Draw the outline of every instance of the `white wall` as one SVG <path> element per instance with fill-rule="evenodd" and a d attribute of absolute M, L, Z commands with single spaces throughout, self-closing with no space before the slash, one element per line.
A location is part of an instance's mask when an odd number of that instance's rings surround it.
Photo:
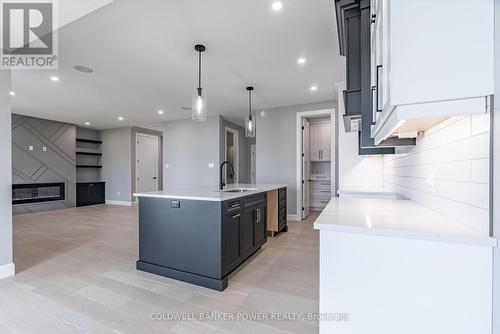
<path fill-rule="evenodd" d="M 500 0 L 495 0 L 495 94 L 495 107 L 493 119 L 493 153 L 492 157 L 494 166 L 493 171 L 494 178 L 492 179 L 493 197 L 492 207 L 493 213 L 493 237 L 500 241 L 500 152 L 500 102 L 496 97 L 500 95 Z M 493 251 L 493 257 L 494 261 L 493 274 L 493 334 L 500 334 L 500 248 L 496 247 Z"/>
<path fill-rule="evenodd" d="M 11 107 L 9 91 L 10 91 L 10 71 L 1 70 L 0 73 L 0 155 L 2 158 L 0 162 L 0 279 L 13 274 L 14 272 L 12 248 L 12 183 L 11 179 L 12 175 L 11 134 Z"/>
<path fill-rule="evenodd" d="M 346 132 L 343 121 L 344 107 L 343 95 L 342 92 L 345 88 L 345 83 L 338 83 L 338 97 L 339 95 L 338 108 L 338 120 L 339 124 L 338 147 L 339 170 L 338 175 L 339 190 L 369 190 L 375 188 L 383 188 L 383 156 L 358 156 L 358 132 Z"/>
<path fill-rule="evenodd" d="M 212 187 L 218 190 L 219 179 L 220 151 L 220 120 L 218 115 L 212 117 L 208 117 L 206 122 L 195 122 L 191 120 L 187 120 L 173 121 L 164 123 L 163 136 L 164 164 L 163 168 L 164 174 L 163 182 L 165 190 L 185 188 L 208 187 Z M 214 167 L 209 169 L 209 163 L 213 163 Z M 165 168 L 167 164 L 170 168 Z"/>
<path fill-rule="evenodd" d="M 325 102 L 271 109 L 266 110 L 264 118 L 260 113 L 257 119 L 256 150 L 256 180 L 258 184 L 285 184 L 288 188 L 288 197 L 287 201 L 288 213 L 292 215 L 297 215 L 297 197 L 298 191 L 297 187 L 296 136 L 296 117 L 297 112 L 309 111 L 335 108 L 336 104 L 333 100 Z"/>
<path fill-rule="evenodd" d="M 417 146 L 409 153 L 384 156 L 384 184 L 402 195 L 479 231 L 484 234 L 489 235 L 489 166 L 490 144 L 490 130 L 489 113 L 484 115 L 464 116 L 450 118 L 427 131 L 424 135 L 417 139 Z"/>
<path fill-rule="evenodd" d="M 106 195 L 105 197 L 107 201 L 116 201 L 129 203 L 132 202 L 132 162 L 131 151 L 132 139 L 131 135 L 132 131 L 130 127 L 105 130 L 101 131 L 102 145 L 102 163 L 103 167 L 102 172 L 102 181 L 106 182 Z"/>

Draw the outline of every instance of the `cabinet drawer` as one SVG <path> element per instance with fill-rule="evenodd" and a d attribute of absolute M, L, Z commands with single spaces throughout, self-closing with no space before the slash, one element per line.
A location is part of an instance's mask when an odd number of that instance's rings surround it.
<path fill-rule="evenodd" d="M 325 181 L 314 180 L 310 181 L 310 186 L 314 188 L 316 187 L 327 188 L 331 188 L 331 182 L 329 181 Z"/>
<path fill-rule="evenodd" d="M 242 206 L 241 203 L 242 203 L 241 199 L 235 199 L 237 200 L 233 200 L 225 201 L 223 207 L 225 214 L 230 214 L 241 210 Z"/>
<path fill-rule="evenodd" d="M 314 197 L 331 197 L 331 191 L 330 189 L 314 188 L 313 188 L 311 192 L 311 196 Z"/>
<path fill-rule="evenodd" d="M 311 200 L 311 206 L 314 207 L 319 208 L 323 208 L 330 202 L 331 198 L 326 197 L 312 197 Z"/>
<path fill-rule="evenodd" d="M 248 207 L 261 204 L 262 202 L 266 202 L 267 200 L 267 195 L 266 193 L 262 193 L 260 194 L 244 197 L 244 204 L 245 208 Z"/>

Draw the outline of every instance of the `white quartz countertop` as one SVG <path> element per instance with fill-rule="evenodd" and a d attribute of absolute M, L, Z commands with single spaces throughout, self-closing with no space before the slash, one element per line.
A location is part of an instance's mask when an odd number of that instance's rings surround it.
<path fill-rule="evenodd" d="M 228 184 L 223 190 L 229 190 L 239 188 L 244 189 L 248 189 L 248 191 L 238 193 L 226 192 L 207 187 L 186 189 L 168 190 L 155 192 L 139 193 L 134 193 L 134 196 L 139 197 L 165 198 L 166 199 L 184 199 L 189 200 L 212 201 L 224 201 L 238 198 L 246 196 L 274 190 L 281 188 L 287 187 L 286 185 L 276 184 Z"/>
<path fill-rule="evenodd" d="M 371 198 L 333 198 L 314 223 L 314 228 L 323 231 L 332 231 L 354 233 L 360 233 L 383 236 L 461 243 L 474 245 L 495 247 L 497 243 L 496 239 L 486 236 L 471 228 L 424 207 L 413 201 L 409 200 L 379 199 Z"/>

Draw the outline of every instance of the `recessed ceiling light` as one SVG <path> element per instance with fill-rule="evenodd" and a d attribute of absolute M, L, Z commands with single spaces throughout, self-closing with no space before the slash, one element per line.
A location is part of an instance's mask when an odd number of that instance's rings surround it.
<path fill-rule="evenodd" d="M 93 73 L 95 71 L 91 68 L 86 66 L 80 65 L 77 65 L 73 66 L 73 68 L 78 71 L 81 72 L 89 74 L 89 73 Z"/>
<path fill-rule="evenodd" d="M 310 90 L 313 91 L 313 92 L 318 90 L 318 87 L 314 85 L 310 87 Z"/>
<path fill-rule="evenodd" d="M 278 1 L 276 1 L 272 3 L 272 9 L 275 11 L 280 11 L 283 7 L 283 6 L 282 2 Z"/>
<path fill-rule="evenodd" d="M 123 121 L 124 119 L 124 117 L 120 116 L 118 118 L 119 121 Z"/>
<path fill-rule="evenodd" d="M 14 96 L 15 96 L 15 92 L 14 91 L 10 91 L 9 94 L 9 95 Z"/>
<path fill-rule="evenodd" d="M 165 114 L 164 113 L 164 111 L 162 110 L 158 110 L 158 114 L 161 115 Z"/>
<path fill-rule="evenodd" d="M 50 79 L 51 81 L 58 82 L 59 80 L 60 79 L 56 76 L 51 76 Z"/>
<path fill-rule="evenodd" d="M 84 122 L 85 126 L 90 126 L 90 122 L 85 122 L 85 124 Z"/>
<path fill-rule="evenodd" d="M 306 62 L 306 58 L 300 57 L 302 58 L 298 58 L 297 63 L 302 65 L 303 64 L 307 63 Z"/>

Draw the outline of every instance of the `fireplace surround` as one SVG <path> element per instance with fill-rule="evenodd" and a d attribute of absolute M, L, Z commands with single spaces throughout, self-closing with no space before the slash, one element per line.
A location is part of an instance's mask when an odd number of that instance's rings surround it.
<path fill-rule="evenodd" d="M 12 184 L 12 205 L 21 204 L 36 203 L 54 201 L 58 201 L 65 200 L 65 183 L 40 183 L 36 184 Z"/>

